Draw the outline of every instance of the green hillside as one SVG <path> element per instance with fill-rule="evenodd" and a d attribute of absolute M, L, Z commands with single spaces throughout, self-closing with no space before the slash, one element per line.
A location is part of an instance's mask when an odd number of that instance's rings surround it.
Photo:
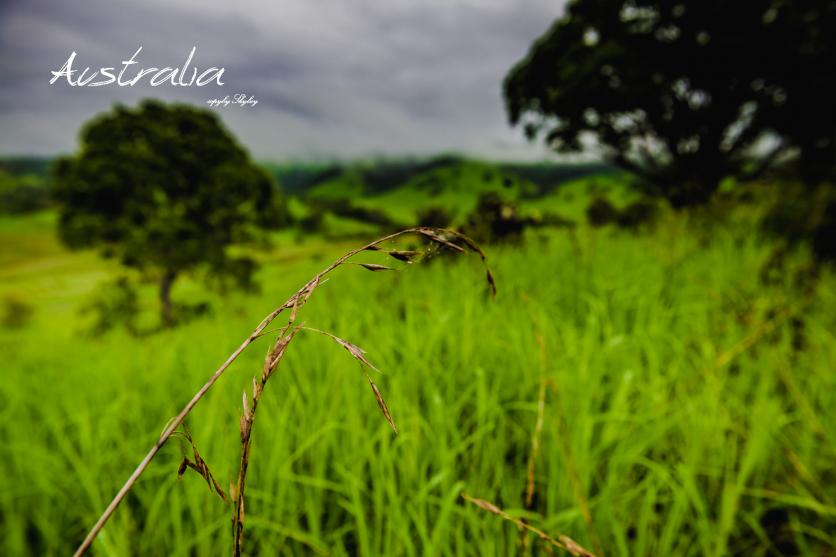
<path fill-rule="evenodd" d="M 441 157 L 420 163 L 403 163 L 359 164 L 340 168 L 330 167 L 311 180 L 303 189 L 291 189 L 294 195 L 307 204 L 329 207 L 340 201 L 383 213 L 395 224 L 402 226 L 415 224 L 419 213 L 430 208 L 439 207 L 451 212 L 453 223 L 460 223 L 475 207 L 480 196 L 488 192 L 496 192 L 502 197 L 536 213 L 546 211 L 570 212 L 576 218 L 581 217 L 590 193 L 606 195 L 618 203 L 633 197 L 624 186 L 625 176 L 601 164 L 570 165 L 552 164 L 506 164 L 452 157 Z"/>

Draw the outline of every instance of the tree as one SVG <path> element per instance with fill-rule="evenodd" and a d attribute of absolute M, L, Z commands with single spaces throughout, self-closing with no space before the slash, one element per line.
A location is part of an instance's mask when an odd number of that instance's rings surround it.
<path fill-rule="evenodd" d="M 836 143 L 833 100 L 836 96 L 836 78 L 833 70 L 836 5 L 832 0 L 751 0 L 732 2 L 717 0 L 576 0 L 568 5 L 567 12 L 532 47 L 527 57 L 510 70 L 503 86 L 511 123 L 523 123 L 528 137 L 544 136 L 546 143 L 561 152 L 579 152 L 593 143 L 607 160 L 630 171 L 678 207 L 707 201 L 724 177 L 752 178 L 794 154 L 811 182 L 833 176 Z"/>
<path fill-rule="evenodd" d="M 183 105 L 168 105 L 147 99 L 134 109 L 119 106 L 89 122 L 81 131 L 79 154 L 58 160 L 54 168 L 55 196 L 61 206 L 59 228 L 61 238 L 72 248 L 98 247 L 105 256 L 117 258 L 125 265 L 155 274 L 158 278 L 162 321 L 167 325 L 174 323 L 170 289 L 179 275 L 199 267 L 207 268 L 210 276 L 242 285 L 250 285 L 255 263 L 248 257 L 230 255 L 230 246 L 256 241 L 264 228 L 275 227 L 283 223 L 285 211 L 269 176 L 253 164 L 246 152 L 223 126 L 213 113 Z"/>

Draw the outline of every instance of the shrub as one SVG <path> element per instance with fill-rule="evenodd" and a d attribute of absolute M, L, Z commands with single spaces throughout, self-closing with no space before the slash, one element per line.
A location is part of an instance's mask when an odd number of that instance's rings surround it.
<path fill-rule="evenodd" d="M 603 197 L 595 197 L 587 208 L 586 213 L 588 222 L 595 227 L 603 226 L 617 221 L 618 217 L 618 209 L 607 199 Z"/>
<path fill-rule="evenodd" d="M 440 228 L 444 228 L 449 227 L 452 222 L 454 217 L 452 213 L 444 207 L 438 206 L 430 206 L 419 210 L 417 213 L 417 225 L 422 226 Z"/>
<path fill-rule="evenodd" d="M 524 228 L 529 222 L 521 216 L 515 204 L 506 200 L 498 192 L 485 192 L 479 196 L 476 208 L 468 217 L 463 227 L 463 231 L 478 242 L 515 241 L 520 239 Z"/>
<path fill-rule="evenodd" d="M 139 305 L 137 292 L 127 277 L 123 276 L 113 281 L 106 283 L 96 291 L 90 302 L 82 308 L 82 313 L 93 315 L 94 321 L 89 332 L 95 336 L 101 335 L 115 328 L 123 327 L 130 333 L 134 335 L 138 334 L 136 323 L 139 312 Z"/>
<path fill-rule="evenodd" d="M 21 328 L 27 325 L 31 320 L 34 313 L 34 307 L 29 303 L 23 300 L 13 297 L 6 297 L 3 301 L 2 317 L 0 321 L 5 328 Z"/>

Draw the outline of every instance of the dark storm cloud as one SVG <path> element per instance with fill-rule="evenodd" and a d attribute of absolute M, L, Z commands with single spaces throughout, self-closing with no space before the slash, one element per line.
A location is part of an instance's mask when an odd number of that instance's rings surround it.
<path fill-rule="evenodd" d="M 217 108 L 227 125 L 259 156 L 270 157 L 424 153 L 453 150 L 485 155 L 541 156 L 540 148 L 525 143 L 519 131 L 508 128 L 501 98 L 501 78 L 561 11 L 561 3 L 550 0 L 410 0 L 289 0 L 278 2 L 207 3 L 199 0 L 134 2 L 37 0 L 8 4 L 0 12 L 0 69 L 4 79 L 0 95 L 0 152 L 51 152 L 72 150 L 78 128 L 86 119 L 118 102 L 131 104 L 148 95 L 201 105 L 208 99 L 241 92 L 259 99 L 256 108 Z M 49 85 L 50 71 L 60 69 L 72 50 L 77 52 L 76 68 L 119 66 L 142 44 L 138 60 L 142 66 L 181 66 L 192 46 L 198 47 L 193 64 L 199 68 L 224 67 L 224 86 L 179 88 L 142 86 L 70 87 L 66 82 Z"/>

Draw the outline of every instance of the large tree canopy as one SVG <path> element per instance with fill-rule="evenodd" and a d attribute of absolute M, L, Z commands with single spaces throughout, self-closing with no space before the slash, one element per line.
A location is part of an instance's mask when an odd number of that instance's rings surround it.
<path fill-rule="evenodd" d="M 283 222 L 284 212 L 270 177 L 251 162 L 247 153 L 221 124 L 213 113 L 183 105 L 166 105 L 156 101 L 145 101 L 135 109 L 118 106 L 111 112 L 98 116 L 86 125 L 81 133 L 80 150 L 76 156 L 60 159 L 55 166 L 55 195 L 61 206 L 59 229 L 62 239 L 72 247 L 99 247 L 106 256 L 119 258 L 124 264 L 159 274 L 163 320 L 171 323 L 170 287 L 178 274 L 204 264 L 215 276 L 232 278 L 246 284 L 254 267 L 252 259 L 230 256 L 228 247 L 257 239 L 260 228 L 278 226 Z"/>
<path fill-rule="evenodd" d="M 678 206 L 705 201 L 725 176 L 753 177 L 780 159 L 794 156 L 806 179 L 816 181 L 833 175 L 836 148 L 836 121 L 833 116 L 836 81 L 831 67 L 836 56 L 836 3 L 831 0 L 748 0 L 735 2 L 718 0 L 576 0 L 568 5 L 567 12 L 532 47 L 527 57 L 511 70 L 503 86 L 511 123 L 523 122 L 530 138 L 543 133 L 546 142 L 561 152 L 579 152 L 592 143 L 610 160 L 642 178 Z"/>

